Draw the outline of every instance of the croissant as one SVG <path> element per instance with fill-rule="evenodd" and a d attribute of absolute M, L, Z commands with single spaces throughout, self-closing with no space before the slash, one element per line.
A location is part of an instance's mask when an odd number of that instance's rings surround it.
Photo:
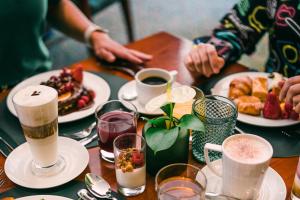
<path fill-rule="evenodd" d="M 241 96 L 233 101 L 237 104 L 238 112 L 251 115 L 258 116 L 261 114 L 261 111 L 263 107 L 263 104 L 259 98 L 254 96 Z"/>
<path fill-rule="evenodd" d="M 230 82 L 229 89 L 229 95 L 228 95 L 230 99 L 235 99 L 241 96 L 249 95 L 251 94 L 252 84 L 252 80 L 247 76 L 243 77 L 242 77 L 234 79 Z"/>
<path fill-rule="evenodd" d="M 267 78 L 263 77 L 254 77 L 252 81 L 252 96 L 258 97 L 262 102 L 265 102 L 267 94 L 268 94 L 268 82 Z"/>

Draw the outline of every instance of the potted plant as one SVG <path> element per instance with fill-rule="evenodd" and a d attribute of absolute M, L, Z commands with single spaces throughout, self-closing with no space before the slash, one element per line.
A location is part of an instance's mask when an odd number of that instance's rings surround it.
<path fill-rule="evenodd" d="M 151 175 L 155 175 L 159 169 L 169 164 L 174 163 L 188 163 L 189 142 L 190 130 L 194 130 L 204 132 L 204 126 L 202 122 L 195 115 L 191 114 L 187 114 L 183 115 L 179 120 L 173 116 L 173 110 L 176 103 L 168 103 L 160 108 L 166 115 L 157 118 L 151 119 L 146 119 L 147 121 L 143 129 L 143 135 L 146 141 L 146 164 L 147 170 Z"/>

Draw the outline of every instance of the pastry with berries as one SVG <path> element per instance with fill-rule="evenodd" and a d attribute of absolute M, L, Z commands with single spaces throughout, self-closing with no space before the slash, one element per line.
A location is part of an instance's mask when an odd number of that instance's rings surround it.
<path fill-rule="evenodd" d="M 94 91 L 88 89 L 84 87 L 82 83 L 83 81 L 83 71 L 81 67 L 78 67 L 73 69 L 64 68 L 61 73 L 57 76 L 52 76 L 46 81 L 41 83 L 41 85 L 45 85 L 53 88 L 57 90 L 58 94 L 58 111 L 59 117 L 76 111 L 85 109 L 89 108 L 93 105 L 95 96 Z"/>

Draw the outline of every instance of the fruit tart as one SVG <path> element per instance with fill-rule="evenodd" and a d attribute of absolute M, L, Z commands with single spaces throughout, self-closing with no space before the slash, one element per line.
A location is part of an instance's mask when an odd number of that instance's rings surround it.
<path fill-rule="evenodd" d="M 95 95 L 94 91 L 88 89 L 84 87 L 82 83 L 83 81 L 83 71 L 81 67 L 78 67 L 73 69 L 64 68 L 58 76 L 52 76 L 46 81 L 41 83 L 41 85 L 45 85 L 53 88 L 57 90 L 58 94 L 58 112 L 59 116 L 65 115 L 79 110 L 90 108 L 93 104 Z"/>

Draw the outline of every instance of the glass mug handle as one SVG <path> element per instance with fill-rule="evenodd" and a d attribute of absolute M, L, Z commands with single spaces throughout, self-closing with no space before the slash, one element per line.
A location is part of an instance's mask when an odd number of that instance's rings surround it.
<path fill-rule="evenodd" d="M 204 154 L 205 160 L 209 169 L 218 176 L 221 177 L 222 177 L 222 173 L 221 173 L 216 169 L 214 165 L 212 165 L 209 157 L 209 150 L 220 152 L 222 153 L 222 147 L 223 146 L 214 144 L 208 143 L 206 143 L 204 147 Z"/>

